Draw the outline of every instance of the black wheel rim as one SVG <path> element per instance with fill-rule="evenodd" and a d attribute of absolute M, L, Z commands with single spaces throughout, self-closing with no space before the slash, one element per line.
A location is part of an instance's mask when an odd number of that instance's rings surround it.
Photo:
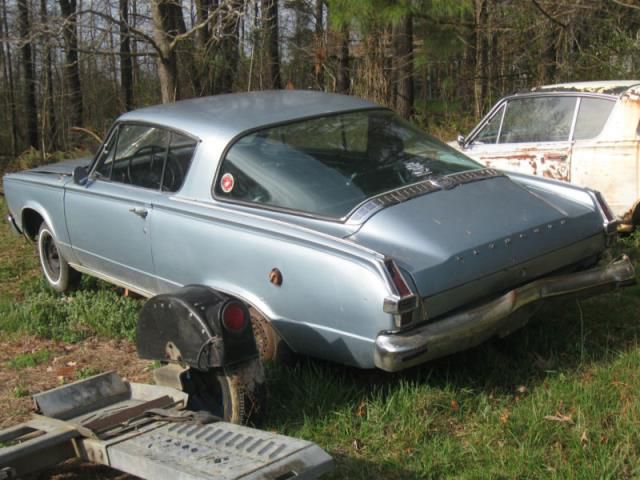
<path fill-rule="evenodd" d="M 40 241 L 42 242 L 41 246 L 43 255 L 44 266 L 48 275 L 53 281 L 57 281 L 59 279 L 61 270 L 60 265 L 60 256 L 55 242 L 50 234 L 43 232 L 44 238 Z"/>

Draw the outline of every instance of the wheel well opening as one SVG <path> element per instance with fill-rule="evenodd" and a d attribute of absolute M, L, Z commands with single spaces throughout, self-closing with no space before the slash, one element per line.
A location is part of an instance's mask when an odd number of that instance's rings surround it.
<path fill-rule="evenodd" d="M 39 230 L 40 226 L 44 220 L 42 216 L 39 213 L 32 209 L 25 209 L 22 214 L 22 221 L 23 231 L 26 236 L 31 240 L 35 240 Z"/>
<path fill-rule="evenodd" d="M 243 300 L 246 304 L 249 310 L 252 319 L 258 320 L 262 320 L 270 325 L 271 328 L 279 335 L 281 335 L 277 329 L 273 324 L 270 318 L 252 304 L 244 300 Z"/>
<path fill-rule="evenodd" d="M 292 349 L 273 323 L 270 318 L 265 315 L 259 310 L 252 305 L 248 304 L 252 322 L 252 326 L 258 349 L 262 361 L 281 363 L 291 363 L 295 350 Z"/>

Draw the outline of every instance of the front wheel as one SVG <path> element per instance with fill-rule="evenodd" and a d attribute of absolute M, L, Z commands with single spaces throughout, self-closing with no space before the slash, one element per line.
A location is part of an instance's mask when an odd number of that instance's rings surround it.
<path fill-rule="evenodd" d="M 60 253 L 54 236 L 49 226 L 44 221 L 40 227 L 37 239 L 37 249 L 41 266 L 45 279 L 50 287 L 56 291 L 62 293 L 67 292 L 77 285 L 80 278 L 80 274 L 71 268 L 66 260 Z"/>
<path fill-rule="evenodd" d="M 258 424 L 265 409 L 266 393 L 264 379 L 264 372 L 260 359 L 255 359 L 238 366 L 202 371 L 191 368 L 183 381 L 183 390 L 189 394 L 189 409 L 194 411 L 205 410 L 227 422 L 239 424 Z"/>

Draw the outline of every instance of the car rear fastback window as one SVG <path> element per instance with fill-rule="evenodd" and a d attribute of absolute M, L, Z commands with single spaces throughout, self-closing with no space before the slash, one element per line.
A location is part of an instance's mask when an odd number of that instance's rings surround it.
<path fill-rule="evenodd" d="M 239 139 L 227 152 L 212 188 L 217 198 L 303 212 L 324 217 L 343 218 L 363 201 L 382 193 L 432 178 L 457 172 L 482 168 L 479 164 L 431 137 L 387 110 L 367 110 L 298 121 L 253 132 Z"/>

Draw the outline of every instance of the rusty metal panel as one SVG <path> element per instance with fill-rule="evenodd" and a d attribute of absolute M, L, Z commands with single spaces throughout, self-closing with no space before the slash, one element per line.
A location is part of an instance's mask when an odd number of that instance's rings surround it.
<path fill-rule="evenodd" d="M 571 144 L 566 144 L 536 144 L 510 145 L 508 150 L 501 151 L 497 149 L 491 152 L 478 152 L 478 157 L 481 163 L 493 168 L 532 175 L 536 175 L 563 181 L 571 181 Z"/>

